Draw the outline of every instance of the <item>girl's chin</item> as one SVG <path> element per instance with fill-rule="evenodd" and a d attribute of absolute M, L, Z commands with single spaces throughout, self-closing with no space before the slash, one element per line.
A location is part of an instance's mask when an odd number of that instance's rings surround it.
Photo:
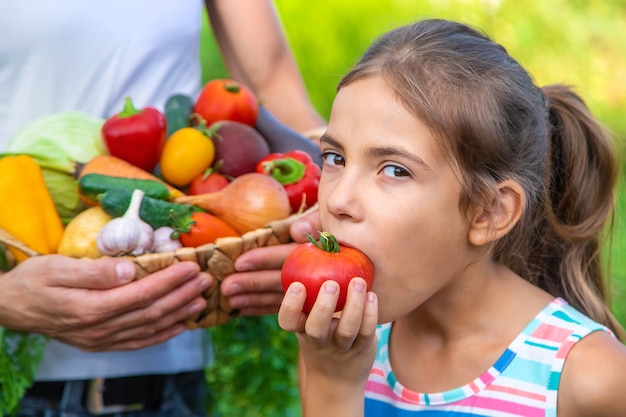
<path fill-rule="evenodd" d="M 383 324 L 391 322 L 396 320 L 398 316 L 391 314 L 389 313 L 391 312 L 385 312 L 385 309 L 381 308 L 379 304 L 378 319 L 378 324 Z"/>

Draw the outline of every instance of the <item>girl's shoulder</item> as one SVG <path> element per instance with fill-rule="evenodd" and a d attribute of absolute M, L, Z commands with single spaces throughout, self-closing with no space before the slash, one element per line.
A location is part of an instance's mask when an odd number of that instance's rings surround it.
<path fill-rule="evenodd" d="M 626 415 L 626 347 L 608 332 L 602 331 L 594 331 L 575 344 L 570 351 L 564 364 L 559 385 L 558 407 L 560 412 L 567 416 L 589 416 L 600 417 L 605 415 L 609 416 Z"/>

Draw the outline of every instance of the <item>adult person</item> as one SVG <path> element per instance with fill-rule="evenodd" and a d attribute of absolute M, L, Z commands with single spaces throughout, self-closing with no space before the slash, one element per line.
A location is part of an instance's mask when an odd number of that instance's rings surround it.
<path fill-rule="evenodd" d="M 205 5 L 231 77 L 247 84 L 270 111 L 294 129 L 302 132 L 325 123 L 310 103 L 271 2 L 267 1 L 225 0 L 180 2 L 172 0 L 116 0 L 95 2 L 27 0 L 22 2 L 0 1 L 0 127 L 0 150 L 24 123 L 44 115 L 74 109 L 105 118 L 121 110 L 125 95 L 132 97 L 136 107 L 151 105 L 162 108 L 167 98 L 176 92 L 195 96 L 200 88 L 199 39 L 202 15 Z M 203 331 L 185 331 L 181 321 L 207 305 L 200 293 L 211 283 L 211 277 L 192 263 L 181 262 L 134 283 L 133 265 L 117 259 L 79 260 L 53 255 L 26 260 L 0 278 L 0 325 L 10 329 L 51 336 L 33 386 L 21 404 L 22 415 L 89 415 L 88 404 L 94 413 L 123 412 L 141 407 L 143 415 L 202 415 L 203 370 L 211 353 Z M 279 268 L 291 245 L 248 252 L 237 261 L 242 272 L 227 278 L 224 287 L 234 307 L 249 315 L 276 312 L 281 298 Z"/>
<path fill-rule="evenodd" d="M 538 87 L 524 68 L 481 31 L 451 20 L 428 19 L 394 29 L 377 39 L 340 83 L 321 146 L 324 163 L 318 199 L 322 226 L 344 244 L 358 248 L 371 258 L 376 273 L 371 292 L 361 276 L 351 280 L 340 319 L 333 315 L 340 287 L 333 281 L 325 281 L 309 316 L 302 312 L 306 289 L 299 281 L 289 286 L 279 313 L 279 325 L 297 333 L 303 362 L 303 416 L 547 416 L 592 417 L 625 415 L 626 349 L 619 339 L 624 333 L 606 303 L 605 273 L 600 257 L 605 227 L 613 212 L 618 169 L 613 142 L 582 100 L 570 87 L 560 84 Z"/>

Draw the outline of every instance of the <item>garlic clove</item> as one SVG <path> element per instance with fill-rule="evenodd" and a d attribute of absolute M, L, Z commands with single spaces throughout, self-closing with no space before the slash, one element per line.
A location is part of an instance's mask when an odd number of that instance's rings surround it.
<path fill-rule="evenodd" d="M 158 253 L 172 251 L 182 247 L 180 239 L 172 239 L 172 233 L 174 233 L 174 229 L 172 227 L 164 226 L 159 228 L 154 231 L 154 238 L 152 252 Z"/>
<path fill-rule="evenodd" d="M 139 210 L 144 194 L 142 190 L 136 189 L 133 193 L 129 207 L 123 216 L 112 220 L 105 225 L 98 233 L 97 242 L 98 249 L 105 255 L 112 256 L 131 254 L 135 256 L 150 252 L 153 246 L 154 232 L 151 226 L 139 217 Z"/>

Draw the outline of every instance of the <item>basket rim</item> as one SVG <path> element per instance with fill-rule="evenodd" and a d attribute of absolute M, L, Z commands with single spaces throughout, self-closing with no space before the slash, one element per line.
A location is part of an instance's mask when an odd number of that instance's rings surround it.
<path fill-rule="evenodd" d="M 238 241 L 243 238 L 257 233 L 262 230 L 270 229 L 274 229 L 278 227 L 289 226 L 296 221 L 318 210 L 318 203 L 300 212 L 292 214 L 286 218 L 272 221 L 260 228 L 249 231 L 238 237 L 226 237 L 218 238 L 214 243 L 210 243 L 196 247 L 184 247 L 171 251 L 155 253 L 153 252 L 135 256 L 126 255 L 114 256 L 118 258 L 133 259 L 144 257 L 154 257 L 154 255 L 169 254 L 169 256 L 174 255 L 177 251 L 186 250 L 202 251 L 211 250 L 223 244 L 233 241 Z M 27 257 L 43 256 L 47 255 L 39 252 L 33 249 L 23 242 L 18 239 L 4 228 L 0 227 L 0 243 L 21 251 L 27 255 Z"/>

